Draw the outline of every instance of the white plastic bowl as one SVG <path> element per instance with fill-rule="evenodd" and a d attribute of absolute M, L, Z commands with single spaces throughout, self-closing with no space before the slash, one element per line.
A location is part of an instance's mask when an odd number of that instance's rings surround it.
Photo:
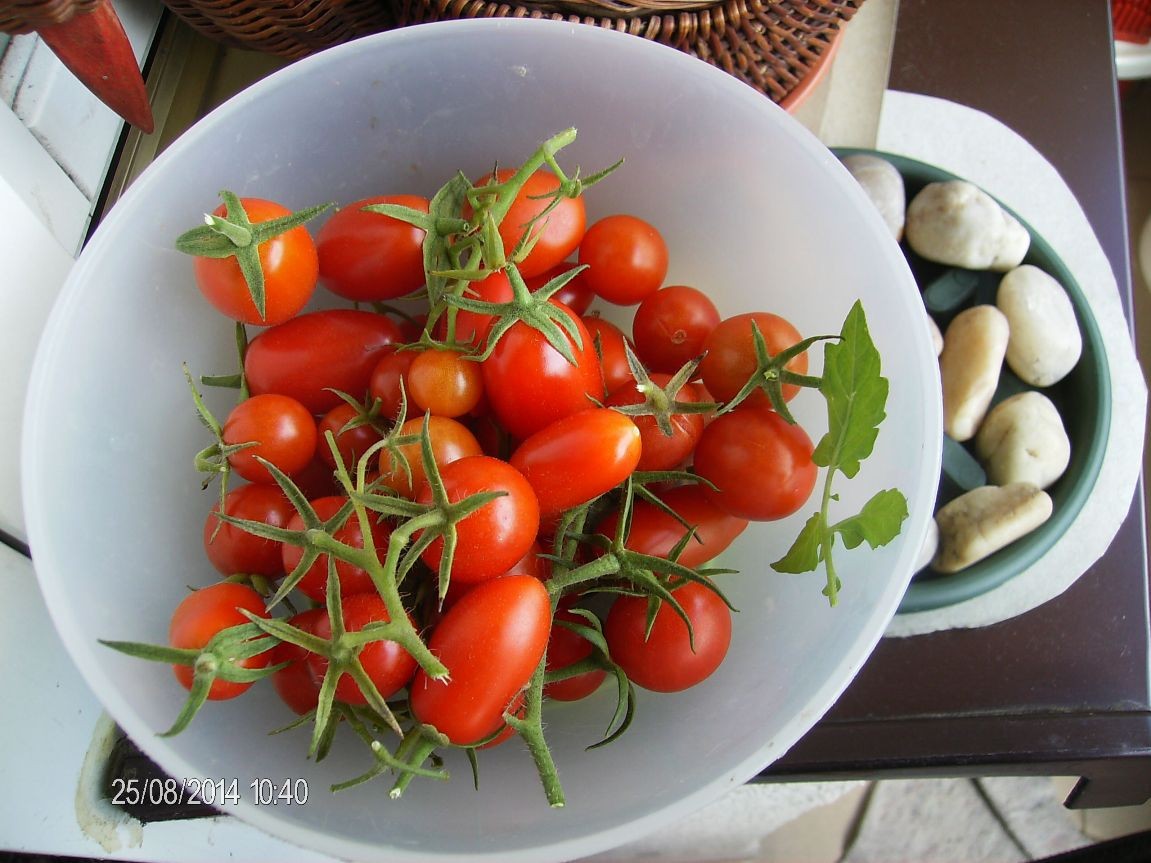
<path fill-rule="evenodd" d="M 914 282 L 896 245 L 853 180 L 819 141 L 763 96 L 705 63 L 651 42 L 594 27 L 528 20 L 476 20 L 417 26 L 367 38 L 300 61 L 244 92 L 197 124 L 143 174 L 100 227 L 75 268 L 44 334 L 28 401 L 24 461 L 27 524 L 42 589 L 61 637 L 91 687 L 123 729 L 174 777 L 237 778 L 246 801 L 227 810 L 290 842 L 359 861 L 569 859 L 610 848 L 672 822 L 752 777 L 791 747 L 831 706 L 879 640 L 907 585 L 930 517 L 938 475 L 941 427 L 937 372 Z M 588 754 L 583 748 L 601 737 L 611 713 L 612 693 L 552 710 L 547 729 L 569 802 L 561 811 L 546 806 L 530 757 L 515 742 L 481 755 L 480 791 L 473 790 L 466 761 L 453 758 L 451 783 L 415 782 L 400 801 L 388 800 L 386 780 L 332 796 L 326 787 L 362 772 L 365 754 L 357 740 L 318 765 L 305 761 L 306 733 L 268 736 L 287 716 L 268 686 L 206 709 L 183 735 L 161 740 L 183 697 L 167 668 L 124 657 L 97 644 L 99 638 L 163 642 L 171 610 L 187 588 L 216 579 L 200 549 L 200 529 L 214 492 L 200 493 L 190 456 L 205 443 L 182 378 L 182 361 L 200 374 L 232 369 L 232 331 L 192 288 L 188 258 L 172 250 L 173 238 L 215 204 L 219 189 L 273 198 L 295 207 L 389 191 L 431 192 L 454 169 L 471 175 L 525 158 L 540 140 L 571 125 L 580 137 L 560 158 L 589 172 L 626 157 L 626 166 L 588 195 L 592 215 L 629 211 L 657 223 L 673 250 L 670 280 L 710 291 L 725 314 L 762 308 L 785 314 L 805 333 L 836 331 L 854 300 L 862 299 L 891 384 L 888 414 L 874 455 L 854 481 L 838 483 L 845 513 L 881 488 L 899 487 L 911 502 L 902 537 L 881 550 L 838 551 L 844 587 L 839 608 L 828 608 L 821 575 L 783 576 L 768 569 L 798 531 L 804 516 L 751 528 L 724 561 L 743 572 L 722 582 L 739 609 L 731 653 L 717 675 L 692 691 L 671 696 L 642 695 L 635 724 L 616 744 Z M 306 806 L 255 806 L 247 789 L 253 778 L 307 778 L 311 792 Z M 799 416 L 816 440 L 826 427 L 821 398 L 810 393 L 798 400 Z"/>

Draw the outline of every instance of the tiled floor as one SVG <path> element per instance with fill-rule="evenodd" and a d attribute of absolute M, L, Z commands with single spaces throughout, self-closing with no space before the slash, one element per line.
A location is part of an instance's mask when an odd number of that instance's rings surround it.
<path fill-rule="evenodd" d="M 756 860 L 790 863 L 892 863 L 896 861 L 930 861 L 934 863 L 1009 863 L 1043 859 L 1085 848 L 1098 849 L 1097 861 L 1143 858 L 1121 858 L 1111 847 L 1099 848 L 1100 843 L 1151 830 L 1151 806 L 1070 812 L 1061 805 L 1074 780 L 1061 778 L 1019 778 L 883 781 L 851 789 L 834 803 L 812 810 L 769 835 L 761 845 Z M 1151 80 L 1129 83 L 1123 92 L 1123 121 L 1138 352 L 1147 376 L 1151 378 L 1151 123 Z M 1138 255 L 1145 225 L 1148 236 L 1142 268 Z"/>

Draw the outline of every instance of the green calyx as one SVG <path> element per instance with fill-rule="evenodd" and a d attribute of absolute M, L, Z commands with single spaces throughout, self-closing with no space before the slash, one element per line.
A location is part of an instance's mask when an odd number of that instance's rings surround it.
<path fill-rule="evenodd" d="M 693 359 L 680 368 L 663 387 L 653 380 L 625 339 L 624 346 L 627 363 L 636 382 L 635 386 L 643 397 L 642 403 L 625 405 L 613 405 L 612 409 L 631 417 L 651 416 L 662 434 L 670 437 L 673 433 L 672 418 L 677 415 L 713 413 L 717 408 L 717 404 L 710 402 L 682 401 L 677 398 L 686 386 L 693 379 L 701 358 Z"/>
<path fill-rule="evenodd" d="M 783 385 L 788 384 L 803 387 L 819 388 L 822 380 L 818 377 L 799 374 L 786 367 L 789 362 L 819 341 L 837 338 L 825 335 L 809 337 L 774 355 L 768 351 L 765 340 L 756 322 L 752 320 L 751 324 L 757 367 L 734 397 L 722 407 L 719 413 L 730 412 L 755 391 L 760 390 L 766 394 L 773 409 L 790 425 L 796 422 L 788 407 L 783 394 Z"/>
<path fill-rule="evenodd" d="M 541 332 L 553 348 L 572 364 L 576 363 L 575 351 L 584 348 L 578 327 L 549 299 L 578 273 L 576 267 L 530 293 L 517 269 L 538 240 L 541 233 L 533 228 L 544 223 L 549 213 L 565 198 L 575 197 L 616 170 L 622 161 L 584 178 L 568 175 L 556 160 L 557 153 L 576 139 L 576 129 L 567 129 L 546 140 L 504 181 L 475 185 L 463 174 L 456 174 L 433 195 L 427 212 L 391 204 L 368 205 L 364 209 L 397 218 L 424 230 L 423 254 L 429 305 L 429 327 L 444 318 L 447 344 L 455 344 L 455 317 L 461 309 L 497 317 L 488 339 L 476 359 L 486 359 L 506 332 L 520 322 Z M 506 254 L 498 228 L 532 174 L 546 166 L 559 181 L 542 212 L 535 217 L 516 247 Z M 500 270 L 506 271 L 515 295 L 509 303 L 486 303 L 467 296 L 468 285 Z"/>
<path fill-rule="evenodd" d="M 203 225 L 190 229 L 178 237 L 175 244 L 177 250 L 193 256 L 218 259 L 234 257 L 240 269 L 260 318 L 264 318 L 266 307 L 265 275 L 259 251 L 261 245 L 304 224 L 333 206 L 332 202 L 315 206 L 280 217 L 257 223 L 251 221 L 240 198 L 232 191 L 224 190 L 219 193 L 224 203 L 225 215 L 205 214 Z"/>
<path fill-rule="evenodd" d="M 219 631 L 201 648 L 183 648 L 124 641 L 100 640 L 100 643 L 127 655 L 150 661 L 193 668 L 193 682 L 187 699 L 172 726 L 159 736 L 173 736 L 184 730 L 207 701 L 213 685 L 217 680 L 236 684 L 249 684 L 272 674 L 284 666 L 246 667 L 245 662 L 269 651 L 277 642 L 269 637 L 255 624 L 238 624 Z"/>

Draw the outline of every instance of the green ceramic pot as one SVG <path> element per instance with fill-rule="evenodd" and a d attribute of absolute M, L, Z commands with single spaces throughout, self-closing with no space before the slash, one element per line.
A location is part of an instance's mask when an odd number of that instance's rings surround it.
<path fill-rule="evenodd" d="M 1031 245 L 1024 262 L 1043 269 L 1063 285 L 1073 304 L 1083 338 L 1083 354 L 1075 367 L 1061 382 L 1041 390 L 1059 409 L 1071 443 L 1071 461 L 1064 475 L 1047 490 L 1053 501 L 1053 514 L 1042 526 L 1009 546 L 958 573 L 942 574 L 928 567 L 915 575 L 897 613 L 921 612 L 938 609 L 977 597 L 1007 582 L 1039 560 L 1075 520 L 1095 485 L 1105 452 L 1110 423 L 1112 397 L 1109 371 L 1101 335 L 1087 300 L 1071 272 L 1047 242 L 1010 208 L 1005 207 L 1031 234 Z M 970 296 L 956 307 L 931 311 L 942 330 L 961 309 L 980 303 L 995 303 L 995 291 L 1002 274 L 961 271 L 921 259 L 903 243 L 902 247 L 921 290 L 939 286 L 939 279 L 957 279 L 975 284 Z M 902 173 L 908 202 L 928 183 L 962 179 L 937 167 L 896 155 L 868 150 L 835 149 L 837 157 L 866 153 L 886 159 Z M 964 490 L 948 470 L 946 458 L 936 510 Z M 1028 387 L 1013 376 L 1006 367 L 993 404 Z M 948 446 L 963 446 L 968 452 L 953 452 L 960 462 L 973 448 L 948 442 Z"/>

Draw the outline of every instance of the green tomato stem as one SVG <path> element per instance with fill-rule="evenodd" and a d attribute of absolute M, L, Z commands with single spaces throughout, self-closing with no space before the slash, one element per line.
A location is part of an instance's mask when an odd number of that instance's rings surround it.
<path fill-rule="evenodd" d="M 549 805 L 556 809 L 565 806 L 565 797 L 553 757 L 544 737 L 542 717 L 543 688 L 545 675 L 546 656 L 541 658 L 527 689 L 525 699 L 525 714 L 522 719 L 511 714 L 505 714 L 505 720 L 521 737 L 525 742 L 536 766 Z"/>
<path fill-rule="evenodd" d="M 609 552 L 602 557 L 576 568 L 560 574 L 553 575 L 546 583 L 549 593 L 554 599 L 571 587 L 620 572 L 621 565 L 619 558 L 613 553 Z"/>

